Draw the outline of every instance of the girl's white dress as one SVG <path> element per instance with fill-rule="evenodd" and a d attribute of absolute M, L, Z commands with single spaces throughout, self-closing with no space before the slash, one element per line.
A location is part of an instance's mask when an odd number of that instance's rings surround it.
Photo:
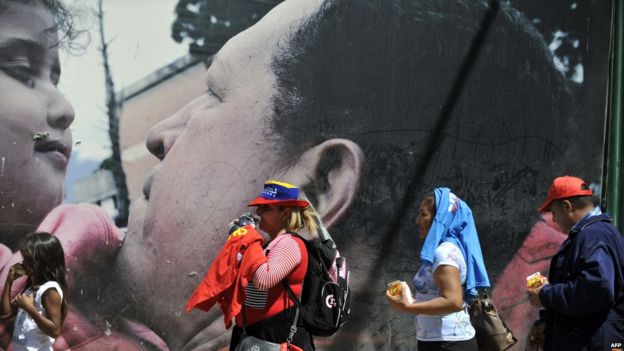
<path fill-rule="evenodd" d="M 14 351 L 53 351 L 52 345 L 55 339 L 43 333 L 38 327 L 35 321 L 27 312 L 20 308 L 18 309 L 13 335 L 12 343 Z M 42 304 L 42 297 L 45 292 L 50 289 L 55 289 L 63 300 L 63 292 L 59 284 L 54 281 L 49 281 L 39 287 L 35 294 L 34 305 L 39 313 L 47 317 L 46 312 Z M 28 288 L 23 294 L 33 294 L 32 288 Z"/>

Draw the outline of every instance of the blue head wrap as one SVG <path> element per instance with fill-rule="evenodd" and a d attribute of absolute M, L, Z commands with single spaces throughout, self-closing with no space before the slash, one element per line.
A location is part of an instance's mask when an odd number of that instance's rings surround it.
<path fill-rule="evenodd" d="M 441 242 L 452 242 L 460 248 L 466 261 L 467 272 L 465 286 L 465 294 L 469 297 L 477 297 L 477 289 L 491 287 L 484 262 L 476 228 L 471 210 L 465 202 L 452 193 L 449 188 L 436 188 L 434 192 L 436 205 L 436 213 L 420 253 L 420 258 L 423 263 L 433 264 L 436 249 Z"/>

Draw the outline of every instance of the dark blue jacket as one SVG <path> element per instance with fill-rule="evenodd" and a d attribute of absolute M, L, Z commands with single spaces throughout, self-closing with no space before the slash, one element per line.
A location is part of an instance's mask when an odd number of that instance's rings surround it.
<path fill-rule="evenodd" d="M 612 350 L 619 343 L 624 346 L 624 239 L 621 234 L 611 223 L 611 219 L 606 213 L 584 219 L 575 226 L 552 259 L 548 278 L 550 283 L 542 288 L 538 296 L 545 310 L 541 311 L 541 319 L 546 322 L 546 339 L 545 350 Z"/>

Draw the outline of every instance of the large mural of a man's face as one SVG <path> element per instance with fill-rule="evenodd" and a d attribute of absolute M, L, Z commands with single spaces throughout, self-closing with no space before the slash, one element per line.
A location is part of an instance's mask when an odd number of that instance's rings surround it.
<path fill-rule="evenodd" d="M 409 280 L 418 267 L 420 243 L 415 222 L 419 201 L 407 202 L 409 215 L 394 230 L 390 230 L 405 197 L 421 198 L 438 186 L 448 186 L 469 203 L 474 213 L 491 279 L 495 283 L 540 218 L 535 210 L 555 174 L 583 168 L 587 163 L 570 166 L 568 149 L 577 124 L 568 122 L 578 117 L 567 112 L 568 89 L 541 37 L 523 16 L 505 5 L 499 11 L 446 129 L 434 129 L 463 59 L 487 6 L 476 2 L 288 0 L 280 4 L 256 24 L 228 41 L 213 59 L 206 73 L 206 93 L 148 131 L 146 146 L 161 161 L 145 182 L 144 197 L 133 202 L 127 237 L 110 271 L 115 283 L 105 284 L 102 305 L 111 314 L 122 313 L 149 326 L 174 350 L 206 349 L 227 343 L 229 337 L 217 308 L 205 313 L 182 314 L 184 305 L 226 238 L 227 224 L 245 210 L 245 203 L 257 193 L 266 179 L 277 178 L 299 185 L 311 199 L 350 265 L 354 293 L 350 322 L 330 343 L 335 348 L 374 350 L 415 348 L 414 321 L 390 310 L 383 295 L 384 283 L 398 278 Z M 432 155 L 423 154 L 434 137 L 442 140 Z M 417 194 L 405 194 L 411 181 L 417 182 Z M 432 156 L 428 164 L 419 163 L 425 156 Z"/>
<path fill-rule="evenodd" d="M 315 11 L 319 4 L 315 1 L 297 1 L 283 3 L 253 27 L 231 39 L 217 54 L 206 74 L 206 93 L 166 120 L 152 128 L 145 139 L 148 149 L 162 160 L 148 179 L 144 188 L 145 197 L 135 201 L 132 207 L 127 236 L 116 263 L 115 272 L 122 277 L 124 288 L 118 289 L 125 299 L 134 295 L 143 302 L 134 304 L 133 312 L 159 333 L 164 332 L 164 338 L 172 349 L 179 349 L 197 333 L 204 334 L 204 342 L 215 337 L 215 331 L 220 334 L 223 322 L 218 309 L 206 314 L 181 315 L 186 299 L 196 286 L 205 269 L 222 245 L 227 235 L 226 225 L 245 208 L 246 202 L 261 189 L 264 181 L 284 167 L 284 162 L 279 158 L 279 139 L 271 135 L 269 122 L 273 119 L 273 98 L 275 94 L 276 78 L 271 65 L 280 45 L 285 45 L 292 28 L 299 26 L 298 21 Z M 150 305 L 160 308 L 144 308 Z"/>

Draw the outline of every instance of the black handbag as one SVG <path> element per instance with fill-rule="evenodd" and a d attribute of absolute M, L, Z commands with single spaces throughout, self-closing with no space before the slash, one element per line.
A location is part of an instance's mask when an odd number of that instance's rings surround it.
<path fill-rule="evenodd" d="M 295 313 L 295 316 L 292 324 L 290 328 L 290 332 L 286 342 L 277 343 L 266 341 L 250 335 L 246 335 L 245 329 L 243 331 L 243 335 L 235 349 L 235 351 L 303 351 L 301 348 L 291 343 L 298 329 L 297 325 L 299 318 L 299 310 L 297 306 Z M 246 322 L 243 308 L 243 320 Z"/>
<path fill-rule="evenodd" d="M 477 296 L 470 302 L 469 311 L 471 323 L 475 329 L 476 333 L 476 339 L 479 351 L 500 351 L 507 350 L 517 342 L 517 339 L 506 325 L 500 316 L 493 302 L 486 291 L 482 289 Z"/>
<path fill-rule="evenodd" d="M 248 335 L 244 337 L 240 342 L 235 349 L 235 351 L 302 351 L 302 349 L 293 344 L 289 342 L 277 343 L 270 342 L 262 340 L 253 336 Z"/>

